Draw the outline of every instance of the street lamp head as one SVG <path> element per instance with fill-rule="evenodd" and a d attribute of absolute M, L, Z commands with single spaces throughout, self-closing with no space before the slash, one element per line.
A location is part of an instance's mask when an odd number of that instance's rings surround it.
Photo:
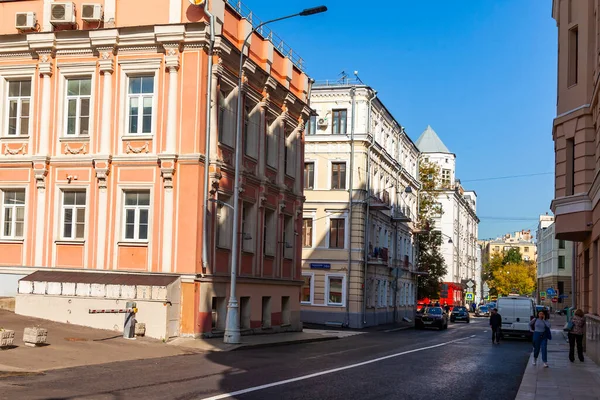
<path fill-rule="evenodd" d="M 453 243 L 452 239 L 449 239 L 447 243 L 449 244 L 453 244 Z"/>
<path fill-rule="evenodd" d="M 308 8 L 301 11 L 298 15 L 303 16 L 307 16 L 325 12 L 327 11 L 327 7 L 325 6 L 320 6 L 318 7 Z"/>
<path fill-rule="evenodd" d="M 412 188 L 411 186 L 407 186 L 404 191 L 406 192 L 404 193 L 409 193 L 409 194 L 413 192 Z"/>

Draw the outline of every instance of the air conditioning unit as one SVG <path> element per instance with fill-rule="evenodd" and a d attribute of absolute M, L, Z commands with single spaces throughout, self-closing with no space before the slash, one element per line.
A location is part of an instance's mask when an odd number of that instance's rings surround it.
<path fill-rule="evenodd" d="M 98 22 L 102 20 L 102 4 L 87 3 L 83 3 L 81 7 L 81 17 L 83 21 L 90 22 Z"/>
<path fill-rule="evenodd" d="M 66 2 L 62 3 L 51 3 L 51 11 L 50 22 L 54 25 L 73 25 L 76 23 L 75 16 L 75 7 L 74 3 L 70 2 Z"/>
<path fill-rule="evenodd" d="M 322 118 L 319 118 L 317 122 L 318 126 L 327 126 L 327 124 L 328 124 L 326 119 Z"/>
<path fill-rule="evenodd" d="M 25 30 L 34 29 L 37 23 L 36 16 L 36 12 L 19 12 L 15 14 L 15 29 Z"/>

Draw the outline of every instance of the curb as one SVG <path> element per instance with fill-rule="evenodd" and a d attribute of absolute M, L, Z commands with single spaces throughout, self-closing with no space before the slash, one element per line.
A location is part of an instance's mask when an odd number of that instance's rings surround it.
<path fill-rule="evenodd" d="M 233 348 L 228 351 L 240 351 L 261 348 L 275 347 L 291 345 L 298 344 L 302 344 L 320 342 L 335 340 L 341 339 L 337 336 L 329 336 L 331 337 L 314 338 L 310 339 L 292 340 L 280 342 L 266 343 L 242 345 Z"/>

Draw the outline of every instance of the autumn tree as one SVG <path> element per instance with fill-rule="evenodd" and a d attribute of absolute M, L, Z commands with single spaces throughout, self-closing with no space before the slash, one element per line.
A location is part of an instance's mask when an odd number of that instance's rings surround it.
<path fill-rule="evenodd" d="M 521 262 L 516 264 L 512 263 L 507 263 L 494 273 L 494 287 L 498 295 L 498 296 L 507 295 L 511 293 L 516 293 L 524 295 L 530 295 L 534 292 L 536 284 L 536 268 L 534 263 L 525 263 Z"/>
<path fill-rule="evenodd" d="M 434 222 L 433 218 L 438 217 L 442 214 L 441 206 L 437 203 L 435 191 L 439 188 L 441 178 L 439 166 L 430 162 L 424 161 L 419 164 L 419 173 L 422 186 L 419 196 L 419 212 L 417 226 L 420 232 L 419 239 L 419 255 L 417 263 L 417 267 L 419 271 L 428 273 L 425 275 L 421 275 L 418 280 L 418 297 L 422 298 L 426 297 L 433 298 L 439 297 L 440 284 L 447 271 L 443 257 L 441 254 L 440 249 L 442 242 L 442 236 L 440 232 L 434 230 Z"/>

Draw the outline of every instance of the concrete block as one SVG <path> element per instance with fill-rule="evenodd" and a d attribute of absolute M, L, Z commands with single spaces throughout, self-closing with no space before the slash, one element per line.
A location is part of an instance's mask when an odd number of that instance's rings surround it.
<path fill-rule="evenodd" d="M 136 323 L 135 326 L 135 335 L 138 336 L 144 336 L 146 331 L 146 327 L 145 323 Z"/>
<path fill-rule="evenodd" d="M 36 294 L 46 294 L 47 284 L 47 282 L 35 281 L 33 283 L 33 293 Z"/>
<path fill-rule="evenodd" d="M 50 295 L 61 295 L 62 293 L 62 284 L 59 282 L 48 282 L 47 285 L 47 294 Z"/>
<path fill-rule="evenodd" d="M 4 330 L 0 329 L 0 348 L 12 346 L 14 341 L 15 333 L 13 330 Z"/>
<path fill-rule="evenodd" d="M 106 294 L 106 285 L 102 284 L 91 284 L 91 297 L 97 297 L 104 298 Z"/>
<path fill-rule="evenodd" d="M 76 290 L 76 283 L 68 282 L 70 283 L 62 283 L 62 295 L 65 296 L 75 296 Z"/>
<path fill-rule="evenodd" d="M 77 283 L 76 286 L 76 296 L 84 297 L 88 297 L 90 296 L 91 286 L 89 283 Z"/>
<path fill-rule="evenodd" d="M 47 329 L 38 327 L 31 327 L 29 328 L 25 328 L 23 338 L 23 342 L 28 346 L 33 347 L 42 345 L 46 343 L 47 339 Z"/>
<path fill-rule="evenodd" d="M 105 296 L 108 298 L 120 298 L 121 294 L 121 285 L 106 285 L 105 290 Z"/>
<path fill-rule="evenodd" d="M 33 282 L 29 281 L 19 281 L 18 288 L 18 293 L 23 294 L 29 294 L 33 293 Z"/>
<path fill-rule="evenodd" d="M 121 285 L 121 298 L 130 300 L 131 299 L 135 299 L 136 293 L 136 287 L 133 285 Z"/>
<path fill-rule="evenodd" d="M 152 286 L 152 299 L 155 300 L 166 301 L 167 297 L 167 288 L 163 286 Z"/>
<path fill-rule="evenodd" d="M 136 287 L 136 299 L 141 300 L 150 300 L 152 291 L 151 290 L 151 286 L 140 285 Z"/>

